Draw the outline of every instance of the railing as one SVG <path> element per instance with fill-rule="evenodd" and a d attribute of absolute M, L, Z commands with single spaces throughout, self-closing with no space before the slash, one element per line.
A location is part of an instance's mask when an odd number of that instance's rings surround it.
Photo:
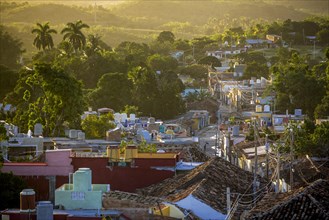
<path fill-rule="evenodd" d="M 106 157 L 108 156 L 104 153 L 92 152 L 72 152 L 71 155 L 71 157 L 88 157 L 101 158 Z"/>

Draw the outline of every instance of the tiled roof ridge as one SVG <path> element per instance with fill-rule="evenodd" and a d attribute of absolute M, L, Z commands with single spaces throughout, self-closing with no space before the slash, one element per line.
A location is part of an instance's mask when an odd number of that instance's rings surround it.
<path fill-rule="evenodd" d="M 195 196 L 194 193 L 202 183 L 206 181 L 206 179 L 202 179 L 201 182 L 196 182 L 188 187 L 184 189 L 180 192 L 177 192 L 178 195 L 183 195 L 181 196 L 170 195 L 165 198 L 173 202 L 176 202 L 185 198 L 190 195 L 194 195 L 195 198 L 197 198 L 197 196 Z M 199 197 L 198 199 L 200 200 Z"/>
<path fill-rule="evenodd" d="M 329 218 L 329 212 L 327 211 L 326 210 L 324 206 L 311 195 L 310 194 L 306 194 L 307 198 L 308 196 L 309 198 L 313 203 L 314 204 L 320 209 L 325 216 Z"/>
<path fill-rule="evenodd" d="M 304 197 L 305 199 L 309 199 L 316 206 L 323 211 L 325 215 L 329 217 L 329 214 L 327 210 L 315 199 L 310 199 L 314 197 L 312 196 L 308 196 L 318 190 L 316 188 L 325 183 L 327 187 L 329 193 L 329 181 L 321 179 L 319 179 L 308 186 L 303 188 L 304 187 L 297 189 L 292 192 L 288 192 L 289 195 L 277 204 L 273 206 L 266 210 L 261 211 L 260 209 L 258 213 L 254 213 L 249 217 L 260 217 L 267 214 L 272 213 L 278 208 L 281 208 L 287 206 L 291 202 L 294 200 L 298 200 Z M 278 195 L 271 193 L 273 194 L 269 194 L 262 199 L 264 199 L 269 198 L 274 195 Z M 249 211 L 252 212 L 253 210 Z"/>
<path fill-rule="evenodd" d="M 119 199 L 121 198 L 115 197 L 115 195 L 128 196 L 128 198 L 130 197 L 141 198 L 146 200 L 149 201 L 150 204 L 154 202 L 163 202 L 167 201 L 159 197 L 149 196 L 147 196 L 139 194 L 127 192 L 114 190 L 115 191 L 112 191 L 104 193 L 105 198 L 106 197 L 110 197 Z"/>

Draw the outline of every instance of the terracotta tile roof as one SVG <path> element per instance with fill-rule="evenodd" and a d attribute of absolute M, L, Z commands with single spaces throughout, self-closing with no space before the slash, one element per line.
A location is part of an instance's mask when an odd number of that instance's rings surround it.
<path fill-rule="evenodd" d="M 222 213 L 226 213 L 226 187 L 230 187 L 232 195 L 232 201 L 234 201 L 238 193 L 242 194 L 247 193 L 252 193 L 251 183 L 253 182 L 253 174 L 238 167 L 220 158 L 213 158 L 194 169 L 186 175 L 179 175 L 165 180 L 160 183 L 147 187 L 138 191 L 140 193 L 150 196 L 157 196 L 168 199 L 169 201 L 176 202 L 186 197 L 191 194 L 198 199 L 210 206 L 214 209 Z M 266 184 L 265 180 L 259 177 L 260 182 L 260 188 L 263 188 Z"/>
<path fill-rule="evenodd" d="M 329 180 L 329 168 L 325 166 L 328 165 L 329 161 L 314 161 L 310 158 L 306 157 L 294 162 L 293 167 L 294 170 L 293 175 L 294 188 L 305 186 L 306 186 L 319 179 L 324 179 Z M 290 181 L 290 166 L 288 163 L 285 167 L 285 169 L 280 172 L 280 176 L 285 179 L 288 184 Z"/>
<path fill-rule="evenodd" d="M 329 181 L 325 180 L 317 180 L 307 187 L 298 189 L 288 193 L 278 193 L 280 194 L 272 193 L 268 194 L 257 204 L 255 208 L 251 210 L 245 219 L 255 219 L 259 220 L 276 219 L 301 219 L 305 220 L 310 219 L 329 219 Z"/>
<path fill-rule="evenodd" d="M 203 152 L 197 144 L 190 144 L 186 145 L 178 144 L 171 144 L 169 145 L 158 145 L 157 148 L 165 150 L 167 152 L 180 152 L 180 158 L 184 160 L 182 161 L 189 162 L 204 162 L 209 160 L 211 158 Z"/>
<path fill-rule="evenodd" d="M 154 206 L 156 206 L 158 201 L 160 203 L 164 201 L 163 199 L 157 197 L 145 196 L 133 193 L 131 193 L 120 191 L 109 191 L 111 192 L 104 193 L 103 196 L 103 208 L 114 208 L 115 206 L 119 206 L 115 208 L 131 207 L 140 208 L 148 208 Z M 120 201 L 120 204 L 117 202 Z"/>

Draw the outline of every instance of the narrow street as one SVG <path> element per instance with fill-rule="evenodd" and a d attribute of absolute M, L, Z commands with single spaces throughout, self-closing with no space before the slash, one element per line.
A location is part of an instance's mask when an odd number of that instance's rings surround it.
<path fill-rule="evenodd" d="M 207 127 L 206 127 L 199 131 L 197 135 L 199 138 L 199 145 L 202 150 L 205 150 L 206 154 L 207 154 L 212 157 L 219 156 L 221 156 L 217 153 L 216 152 L 216 145 L 217 147 L 217 152 L 220 152 L 219 148 L 220 144 L 218 141 L 216 144 L 216 135 L 219 141 L 220 139 L 220 133 L 217 129 L 216 125 L 211 125 Z M 218 135 L 217 133 L 218 131 Z"/>

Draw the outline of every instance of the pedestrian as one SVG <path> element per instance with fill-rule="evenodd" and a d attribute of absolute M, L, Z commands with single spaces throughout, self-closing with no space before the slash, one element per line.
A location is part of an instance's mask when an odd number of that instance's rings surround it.
<path fill-rule="evenodd" d="M 204 152 L 206 152 L 206 147 L 208 143 L 207 141 L 204 146 Z"/>

